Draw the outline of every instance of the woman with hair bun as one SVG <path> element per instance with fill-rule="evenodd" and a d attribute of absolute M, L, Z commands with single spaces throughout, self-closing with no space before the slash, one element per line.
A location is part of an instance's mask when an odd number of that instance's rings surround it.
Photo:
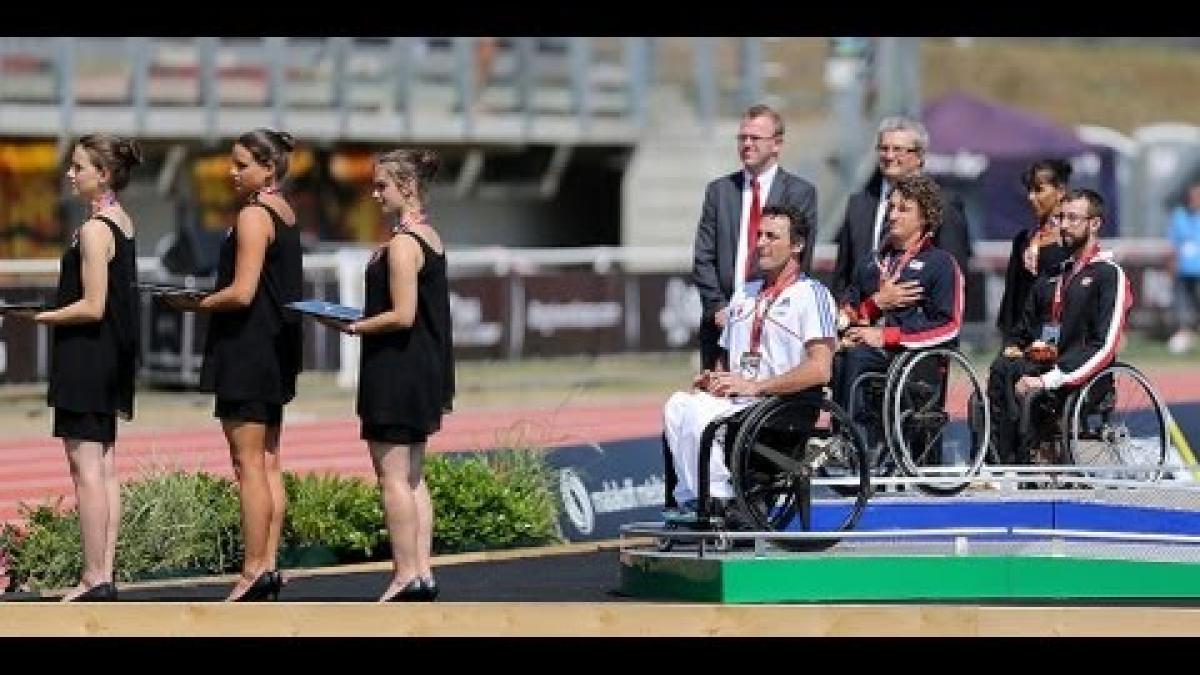
<path fill-rule="evenodd" d="M 33 319 L 52 328 L 51 364 L 47 403 L 54 408 L 53 435 L 62 438 L 75 489 L 81 532 L 83 563 L 80 583 L 63 597 L 63 601 L 115 601 L 114 564 L 120 515 L 120 488 L 115 463 L 116 416 L 132 420 L 139 326 L 139 303 L 136 293 L 135 223 L 119 202 L 116 194 L 128 184 L 132 168 L 143 161 L 137 141 L 108 134 L 92 134 L 81 137 L 73 147 L 67 177 L 76 196 L 90 204 L 90 215 L 76 232 L 62 257 L 54 309 L 38 312 Z"/>
<path fill-rule="evenodd" d="M 1061 242 L 1059 224 L 1053 215 L 1067 190 L 1072 170 L 1070 163 L 1060 159 L 1043 159 L 1034 162 L 1020 176 L 1035 219 L 1034 225 L 1019 232 L 1014 238 L 1006 273 L 1004 292 L 998 311 L 997 326 L 1003 340 L 1007 339 L 1017 324 L 1027 298 L 1037 277 L 1058 275 L 1060 265 L 1070 257 Z"/>
<path fill-rule="evenodd" d="M 302 337 L 299 317 L 286 305 L 302 298 L 302 250 L 295 212 L 280 192 L 295 142 L 290 134 L 262 128 L 242 134 L 231 148 L 231 174 L 235 190 L 245 201 L 221 246 L 215 291 L 199 300 L 172 298 L 167 302 L 180 310 L 211 312 L 200 380 L 202 389 L 215 393 L 215 416 L 221 420 L 238 484 L 245 555 L 241 576 L 225 600 L 229 601 L 255 601 L 277 598 L 283 584 L 276 560 L 284 516 L 285 498 L 279 452 L 283 406 L 294 398 L 302 353 Z"/>
<path fill-rule="evenodd" d="M 346 324 L 323 319 L 324 323 L 362 340 L 356 408 L 361 420 L 361 438 L 366 441 L 381 488 L 385 517 L 393 554 L 393 578 L 380 597 L 380 602 L 434 600 L 439 592 L 430 567 L 434 511 L 422 471 L 427 438 L 440 429 L 443 414 L 450 411 L 455 388 L 446 258 L 442 239 L 429 221 L 426 210 L 428 182 L 438 169 L 438 157 L 430 151 L 393 150 L 377 158 L 373 178 L 373 195 L 386 215 L 393 219 L 391 239 L 373 253 L 365 272 L 365 305 L 363 318 Z"/>

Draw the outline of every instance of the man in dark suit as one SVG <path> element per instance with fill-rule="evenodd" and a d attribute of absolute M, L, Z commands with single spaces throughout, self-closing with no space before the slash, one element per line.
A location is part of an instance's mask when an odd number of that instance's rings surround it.
<path fill-rule="evenodd" d="M 743 115 L 736 140 L 743 169 L 710 182 L 706 190 L 694 246 L 693 278 L 701 296 L 703 313 L 699 334 L 702 368 L 712 369 L 722 353 L 717 340 L 725 324 L 729 299 L 744 282 L 759 275 L 754 251 L 761 211 L 764 206 L 790 206 L 800 211 L 811 225 L 804 249 L 803 270 L 808 271 L 816 237 L 817 199 L 815 187 L 807 181 L 785 171 L 777 163 L 783 142 L 784 126 L 781 116 L 767 105 L 752 105 Z"/>
<path fill-rule="evenodd" d="M 842 227 L 836 236 L 838 252 L 830 288 L 838 304 L 845 302 L 846 290 L 857 277 L 858 266 L 869 260 L 887 238 L 888 233 L 885 195 L 898 179 L 922 172 L 929 141 L 928 131 L 919 121 L 897 116 L 886 118 L 879 124 L 877 138 L 878 170 L 864 189 L 849 198 Z M 942 202 L 945 206 L 941 225 L 937 230 L 933 245 L 952 254 L 964 276 L 968 273 L 971 254 L 971 243 L 961 199 L 941 189 Z M 912 281 L 898 284 L 883 284 L 875 301 L 884 310 L 911 305 L 921 296 L 921 287 Z"/>

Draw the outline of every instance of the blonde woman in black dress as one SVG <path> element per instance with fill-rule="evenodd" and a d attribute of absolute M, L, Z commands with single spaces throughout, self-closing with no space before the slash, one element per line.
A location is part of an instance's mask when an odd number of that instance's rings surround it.
<path fill-rule="evenodd" d="M 275 567 L 284 516 L 285 497 L 279 453 L 283 406 L 294 398 L 302 345 L 300 318 L 285 305 L 300 299 L 302 290 L 302 250 L 294 211 L 280 193 L 279 184 L 287 174 L 289 154 L 296 144 L 289 134 L 269 129 L 259 129 L 240 135 L 231 151 L 233 187 L 246 202 L 221 246 L 215 292 L 199 300 L 170 299 L 172 305 L 182 310 L 211 312 L 201 375 L 201 387 L 216 394 L 215 414 L 222 422 L 239 488 L 244 548 L 243 572 L 226 601 L 254 601 L 277 597 L 284 581 Z"/>
<path fill-rule="evenodd" d="M 430 567 L 434 512 L 422 470 L 428 436 L 440 429 L 442 415 L 450 410 L 455 389 L 446 259 L 442 239 L 426 217 L 426 182 L 435 174 L 439 161 L 432 152 L 396 150 L 377 158 L 373 180 L 373 195 L 393 222 L 391 240 L 376 250 L 366 269 L 364 319 L 350 323 L 324 322 L 350 335 L 362 337 L 357 402 L 362 437 L 367 443 L 381 488 L 394 565 L 393 579 L 378 600 L 382 601 L 433 600 L 439 592 Z"/>
<path fill-rule="evenodd" d="M 52 358 L 47 401 L 54 409 L 53 435 L 62 438 L 75 488 L 83 549 L 82 581 L 63 597 L 64 601 L 115 601 L 114 564 L 120 515 L 120 489 L 115 462 L 116 416 L 132 419 L 140 308 L 136 294 L 136 255 L 133 222 L 115 195 L 129 183 L 131 169 L 143 160 L 137 141 L 106 134 L 83 135 L 73 148 L 67 175 L 74 193 L 91 205 L 91 216 L 81 225 L 61 261 L 55 308 L 35 314 L 34 320 L 52 327 Z"/>

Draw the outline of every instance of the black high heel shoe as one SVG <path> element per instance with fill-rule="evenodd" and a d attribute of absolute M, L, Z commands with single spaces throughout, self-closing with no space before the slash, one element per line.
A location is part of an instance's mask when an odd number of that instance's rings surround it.
<path fill-rule="evenodd" d="M 232 602 L 245 602 L 262 601 L 269 598 L 273 600 L 277 599 L 279 592 L 275 585 L 275 581 L 271 571 L 263 571 L 242 595 L 232 600 Z"/>
<path fill-rule="evenodd" d="M 415 577 L 410 580 L 398 591 L 393 595 L 385 600 L 385 602 L 408 602 L 421 601 L 425 600 L 425 587 L 420 577 Z"/>
<path fill-rule="evenodd" d="M 277 599 L 284 585 L 282 574 L 277 570 L 269 570 L 266 574 L 270 575 L 272 587 L 271 594 L 272 592 L 273 599 Z"/>
<path fill-rule="evenodd" d="M 91 587 L 87 590 L 68 602 L 109 602 L 117 600 L 117 590 L 115 584 L 111 582 L 102 582 Z"/>
<path fill-rule="evenodd" d="M 433 577 L 431 575 L 430 577 L 420 578 L 423 592 L 423 600 L 429 601 L 433 601 L 437 598 L 440 588 Z"/>

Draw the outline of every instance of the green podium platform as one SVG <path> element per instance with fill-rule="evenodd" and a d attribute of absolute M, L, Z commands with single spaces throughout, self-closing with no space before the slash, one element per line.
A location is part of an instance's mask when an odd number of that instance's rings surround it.
<path fill-rule="evenodd" d="M 1076 544 L 1065 545 L 1067 552 L 1018 552 L 997 550 L 1001 546 L 974 546 L 969 555 L 958 555 L 913 545 L 839 545 L 818 555 L 780 551 L 759 558 L 750 552 L 711 552 L 702 558 L 692 551 L 623 550 L 620 559 L 620 586 L 627 595 L 641 598 L 720 603 L 938 602 L 1035 601 L 1081 599 L 1200 598 L 1200 561 L 1170 560 L 1171 548 L 1153 544 L 1104 545 L 1105 551 L 1070 551 Z"/>
<path fill-rule="evenodd" d="M 622 545 L 619 580 L 624 593 L 636 598 L 721 603 L 941 602 L 956 603 L 1019 602 L 1101 602 L 1159 600 L 1200 606 L 1200 484 L 1075 476 L 1073 488 L 970 490 L 953 497 L 934 497 L 912 491 L 874 495 L 851 532 L 824 531 L 822 524 L 842 522 L 836 510 L 846 508 L 846 498 L 813 500 L 810 529 L 799 529 L 795 520 L 781 532 L 737 533 L 700 532 L 676 523 L 632 523 L 622 527 L 622 536 L 648 537 L 659 542 Z M 1021 470 L 1047 472 L 1045 466 Z M 732 541 L 742 544 L 726 551 Z"/>

